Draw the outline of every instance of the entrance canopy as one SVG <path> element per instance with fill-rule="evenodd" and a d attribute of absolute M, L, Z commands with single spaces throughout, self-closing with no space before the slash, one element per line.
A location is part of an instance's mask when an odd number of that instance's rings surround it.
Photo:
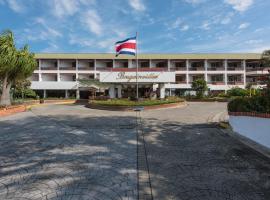
<path fill-rule="evenodd" d="M 141 83 L 164 83 L 175 82 L 175 72 L 171 72 L 165 71 L 167 72 L 161 71 L 139 71 L 138 74 L 138 82 Z M 133 72 L 125 72 L 123 71 L 119 72 L 112 71 L 108 72 L 100 72 L 100 82 L 109 83 L 135 83 L 136 81 L 136 72 L 132 71 Z"/>

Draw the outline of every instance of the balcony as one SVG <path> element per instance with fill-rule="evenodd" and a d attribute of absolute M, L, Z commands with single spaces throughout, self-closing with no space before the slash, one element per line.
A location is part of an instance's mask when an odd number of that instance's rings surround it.
<path fill-rule="evenodd" d="M 176 74 L 175 79 L 176 84 L 186 84 L 186 76 L 184 75 L 177 75 Z"/>
<path fill-rule="evenodd" d="M 207 69 L 209 71 L 224 71 L 225 69 L 225 68 L 222 62 L 210 62 Z"/>
<path fill-rule="evenodd" d="M 225 85 L 225 82 L 223 81 L 208 81 L 207 84 L 218 85 Z"/>
<path fill-rule="evenodd" d="M 205 62 L 199 61 L 197 62 L 192 62 L 191 61 L 189 70 L 192 71 L 204 71 L 205 70 L 204 63 Z"/>
<path fill-rule="evenodd" d="M 228 81 L 227 84 L 230 85 L 242 85 L 245 83 L 242 81 Z"/>
<path fill-rule="evenodd" d="M 43 70 L 56 70 L 58 69 L 58 65 L 57 60 L 40 60 L 40 69 Z"/>
<path fill-rule="evenodd" d="M 227 71 L 239 71 L 244 70 L 244 68 L 241 62 L 228 62 Z"/>

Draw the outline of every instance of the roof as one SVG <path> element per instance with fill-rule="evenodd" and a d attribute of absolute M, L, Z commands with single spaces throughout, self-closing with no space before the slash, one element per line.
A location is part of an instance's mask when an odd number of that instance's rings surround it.
<path fill-rule="evenodd" d="M 207 53 L 203 54 L 138 54 L 138 58 L 141 59 L 196 59 L 228 59 L 259 59 L 261 58 L 261 54 L 257 53 L 218 53 L 214 54 Z M 38 53 L 34 55 L 36 59 L 131 59 L 136 57 L 134 57 L 125 55 L 121 55 L 115 58 L 115 54 L 111 53 Z"/>

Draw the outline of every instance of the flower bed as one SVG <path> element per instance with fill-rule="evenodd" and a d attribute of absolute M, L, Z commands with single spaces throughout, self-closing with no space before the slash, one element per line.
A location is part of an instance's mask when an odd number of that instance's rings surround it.
<path fill-rule="evenodd" d="M 15 113 L 27 111 L 25 110 L 27 109 L 25 105 L 17 105 L 15 106 L 1 107 L 0 110 L 0 117 L 10 115 Z"/>
<path fill-rule="evenodd" d="M 155 109 L 162 108 L 177 107 L 177 106 L 185 104 L 185 100 L 178 98 L 169 98 L 165 100 L 148 100 L 150 99 L 139 101 L 133 101 L 126 99 L 120 99 L 100 100 L 91 100 L 88 105 L 88 107 L 97 109 L 114 110 L 133 110 L 134 107 L 138 107 L 142 106 L 146 109 Z"/>

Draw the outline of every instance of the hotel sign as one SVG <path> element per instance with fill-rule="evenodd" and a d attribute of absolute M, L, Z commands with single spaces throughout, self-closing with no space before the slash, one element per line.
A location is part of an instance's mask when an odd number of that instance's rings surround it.
<path fill-rule="evenodd" d="M 175 73 L 173 72 L 159 72 L 153 71 L 155 72 L 138 72 L 138 82 L 145 83 L 162 83 L 175 82 Z M 136 72 L 100 72 L 100 82 L 115 83 L 135 83 L 136 81 Z"/>

